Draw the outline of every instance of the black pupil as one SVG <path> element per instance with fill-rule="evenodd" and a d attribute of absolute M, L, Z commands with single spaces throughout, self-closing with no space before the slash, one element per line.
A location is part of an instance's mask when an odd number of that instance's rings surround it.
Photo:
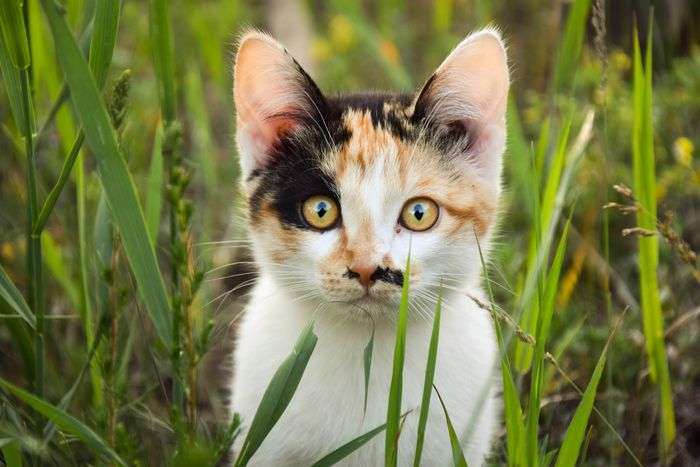
<path fill-rule="evenodd" d="M 319 218 L 323 218 L 328 211 L 328 206 L 326 202 L 325 201 L 321 201 L 317 203 L 316 210 L 317 214 Z"/>
<path fill-rule="evenodd" d="M 413 211 L 414 213 L 414 217 L 419 221 L 421 221 L 425 214 L 425 209 L 422 204 L 415 204 L 414 207 Z"/>

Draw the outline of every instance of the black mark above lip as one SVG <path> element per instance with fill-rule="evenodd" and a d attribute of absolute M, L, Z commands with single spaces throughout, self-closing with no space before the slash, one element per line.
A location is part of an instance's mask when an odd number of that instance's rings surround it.
<path fill-rule="evenodd" d="M 387 268 L 378 268 L 375 272 L 372 277 L 377 276 L 376 280 L 379 280 L 402 287 L 403 285 L 404 277 L 402 271 L 395 269 Z"/>
<path fill-rule="evenodd" d="M 404 278 L 402 271 L 396 269 L 392 269 L 388 267 L 383 268 L 377 267 L 370 277 L 371 282 L 381 281 L 402 287 Z M 342 276 L 350 279 L 359 279 L 360 274 L 348 268 Z"/>

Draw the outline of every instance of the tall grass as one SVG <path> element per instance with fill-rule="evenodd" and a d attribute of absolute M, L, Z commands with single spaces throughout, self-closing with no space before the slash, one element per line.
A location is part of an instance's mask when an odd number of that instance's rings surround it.
<path fill-rule="evenodd" d="M 634 186 L 640 208 L 637 212 L 637 225 L 642 229 L 655 230 L 657 217 L 655 160 L 654 151 L 654 130 L 652 116 L 652 101 L 653 97 L 652 78 L 652 32 L 653 16 L 650 16 L 645 58 L 643 66 L 638 34 L 635 29 L 633 61 L 633 83 L 634 117 L 632 137 L 633 172 Z M 664 339 L 664 320 L 660 302 L 657 276 L 658 258 L 658 240 L 656 236 L 640 236 L 639 241 L 639 281 L 643 327 L 650 374 L 651 379 L 659 385 L 661 414 L 660 424 L 662 437 L 660 443 L 662 458 L 666 458 L 670 447 L 675 437 L 676 428 L 670 377 Z"/>
<path fill-rule="evenodd" d="M 253 420 L 214 421 L 199 412 L 204 399 L 223 413 L 215 394 L 198 394 L 202 359 L 211 348 L 209 319 L 213 314 L 199 298 L 202 279 L 195 241 L 218 236 L 211 227 L 221 215 L 211 196 L 204 229 L 193 222 L 192 192 L 214 192 L 222 179 L 214 152 L 221 109 L 212 108 L 212 85 L 224 97 L 226 56 L 217 52 L 202 25 L 234 29 L 227 21 L 251 19 L 243 3 L 233 2 L 230 11 L 200 9 L 187 17 L 166 0 L 152 0 L 149 5 L 150 60 L 114 54 L 119 32 L 139 27 L 131 10 L 129 24 L 119 20 L 135 3 L 103 0 L 84 10 L 80 2 L 68 2 L 65 9 L 53 0 L 30 2 L 3 0 L 0 10 L 0 69 L 13 123 L 2 128 L 26 176 L 19 202 L 26 211 L 26 281 L 12 265 L 0 266 L 0 324 L 6 325 L 22 362 L 27 391 L 0 367 L 0 452 L 9 466 L 43 462 L 130 465 L 157 461 L 178 465 L 212 465 L 221 460 L 241 434 L 241 422 L 249 426 L 233 465 L 249 463 L 294 396 L 318 340 L 311 322 L 269 382 Z M 505 435 L 494 461 L 513 466 L 575 466 L 585 458 L 593 412 L 613 436 L 611 450 L 624 450 L 631 463 L 641 464 L 617 418 L 597 410 L 595 401 L 603 369 L 614 364 L 610 352 L 616 331 L 601 327 L 586 352 L 600 356 L 582 367 L 576 378 L 588 382 L 582 391 L 558 361 L 593 328 L 584 316 L 566 324 L 570 311 L 557 300 L 578 218 L 561 219 L 582 190 L 575 182 L 592 140 L 594 113 L 571 108 L 584 49 L 590 0 L 574 0 L 565 19 L 543 117 L 535 127 L 519 109 L 523 96 L 513 95 L 508 109 L 510 166 L 515 202 L 527 218 L 521 237 L 524 254 L 515 254 L 512 295 L 502 293 L 504 272 L 481 261 L 489 302 L 473 304 L 493 316 L 499 348 L 498 374 L 503 381 Z M 467 465 L 462 448 L 474 427 L 458 433 L 434 380 L 440 336 L 442 298 L 436 301 L 419 411 L 410 414 L 401 402 L 411 295 L 406 280 L 398 310 L 391 387 L 369 387 L 375 335 L 363 350 L 365 402 L 370 391 L 388 391 L 387 421 L 327 453 L 313 465 L 333 466 L 383 433 L 386 466 L 397 466 L 402 424 L 408 415 L 419 419 L 413 465 L 421 466 L 431 399 L 436 396 L 443 410 L 445 432 L 452 444 L 454 465 Z M 359 55 L 369 55 L 368 72 L 381 72 L 392 86 L 406 91 L 424 77 L 408 71 L 412 53 L 401 42 L 417 43 L 422 31 L 397 30 L 397 14 L 407 2 L 381 2 L 375 22 L 357 2 L 334 0 L 327 8 L 350 29 L 328 32 L 343 48 L 354 43 Z M 670 460 L 676 427 L 658 278 L 659 248 L 656 236 L 639 237 L 639 287 L 649 375 L 658 386 L 660 449 L 663 457 Z M 650 30 L 644 58 L 636 34 L 633 51 L 632 173 L 638 202 L 637 227 L 656 230 L 656 182 L 652 109 L 652 47 Z M 439 43 L 453 43 L 460 13 L 457 2 L 436 1 L 428 27 Z M 67 333 L 45 302 L 63 298 L 80 317 L 72 326 L 82 340 L 78 351 L 60 342 Z M 155 74 L 157 97 L 128 92 L 129 73 L 123 73 L 105 93 L 113 69 L 133 66 L 133 80 L 143 80 L 144 68 Z M 561 411 L 560 432 L 548 436 L 551 414 L 546 404 L 561 384 L 581 397 Z M 66 352 L 65 367 L 75 370 L 68 377 L 47 363 L 47 344 Z M 486 22 L 498 10 L 494 3 L 475 1 L 476 13 Z M 134 127 L 144 127 L 153 147 L 123 136 Z M 75 215 L 65 207 L 64 190 L 75 184 Z M 197 65 L 181 74 L 177 64 L 194 53 Z M 127 103 L 137 101 L 150 114 L 126 113 Z M 196 37 L 195 53 L 181 46 L 189 37 Z M 42 156 L 54 150 L 65 155 L 61 162 Z M 351 68 L 331 56 L 328 67 Z M 161 239 L 161 225 L 167 225 L 167 240 Z M 92 402 L 90 410 L 80 409 L 86 398 Z"/>

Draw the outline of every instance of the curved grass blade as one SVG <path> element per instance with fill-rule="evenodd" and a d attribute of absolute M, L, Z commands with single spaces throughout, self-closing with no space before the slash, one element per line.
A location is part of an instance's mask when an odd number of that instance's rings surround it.
<path fill-rule="evenodd" d="M 36 318 L 21 294 L 9 277 L 4 269 L 0 265 L 0 297 L 26 322 L 34 330 L 36 326 Z"/>
<path fill-rule="evenodd" d="M 93 25 L 90 29 L 92 33 L 86 35 L 90 38 L 89 59 L 89 66 L 100 90 L 104 85 L 115 45 L 120 14 L 120 0 L 105 0 L 97 2 Z M 79 155 L 85 138 L 84 132 L 80 130 L 76 136 L 63 164 L 57 181 L 49 193 L 33 226 L 33 232 L 38 235 L 43 229 L 59 197 L 62 192 Z M 52 111 L 58 111 L 61 101 L 69 97 L 69 88 L 64 85 Z M 40 129 L 38 135 L 44 130 Z"/>
<path fill-rule="evenodd" d="M 310 466 L 313 467 L 328 467 L 336 464 L 360 448 L 386 428 L 386 423 L 375 428 L 343 445 Z"/>
<path fill-rule="evenodd" d="M 91 429 L 74 417 L 62 410 L 24 390 L 0 378 L 0 387 L 11 393 L 50 420 L 63 430 L 70 433 L 82 441 L 87 446 L 100 455 L 121 466 L 126 466 L 126 464 L 115 451 L 109 448 L 105 441 L 101 438 Z"/>
<path fill-rule="evenodd" d="M 441 317 L 442 293 L 442 289 L 440 289 L 436 305 L 432 330 L 427 359 L 423 390 L 417 433 L 416 448 L 414 458 L 414 467 L 419 467 L 424 441 L 426 427 L 435 372 Z"/>
<path fill-rule="evenodd" d="M 364 349 L 363 354 L 364 382 L 364 397 L 363 414 L 366 414 L 367 406 L 368 392 L 370 375 L 371 371 L 371 367 L 373 352 L 375 334 L 375 330 L 373 328 L 371 336 L 367 344 Z"/>
<path fill-rule="evenodd" d="M 385 423 L 363 434 L 341 446 L 318 461 L 314 463 L 311 467 L 329 467 L 336 464 L 363 446 L 386 428 L 386 423 Z M 401 417 L 403 422 L 410 411 L 405 413 Z"/>
<path fill-rule="evenodd" d="M 318 339 L 313 330 L 313 321 L 301 333 L 292 352 L 281 364 L 273 376 L 261 400 L 235 463 L 235 467 L 245 466 L 262 443 L 270 431 L 279 419 L 291 400 L 299 384 Z"/>
<path fill-rule="evenodd" d="M 555 467 L 572 467 L 576 466 L 577 462 L 586 433 L 588 422 L 594 403 L 598 385 L 606 359 L 607 346 L 600 357 L 581 401 L 567 429 L 564 440 L 558 454 Z"/>
<path fill-rule="evenodd" d="M 405 355 L 406 336 L 406 332 L 408 312 L 408 303 L 410 268 L 410 245 L 407 259 L 402 290 L 401 300 L 398 312 L 397 326 L 393 365 L 387 413 L 387 425 L 385 443 L 385 465 L 388 467 L 397 465 L 398 453 L 398 440 L 400 432 L 400 422 L 402 391 L 404 359 Z"/>
<path fill-rule="evenodd" d="M 586 433 L 589 418 L 594 406 L 598 383 L 600 381 L 605 364 L 608 350 L 619 326 L 622 322 L 622 316 L 609 336 L 597 363 L 592 376 L 564 436 L 564 440 L 558 454 L 555 467 L 574 467 L 577 462 Z"/>
<path fill-rule="evenodd" d="M 62 68 L 71 93 L 71 97 L 85 132 L 86 141 L 96 156 L 98 169 L 109 205 L 115 222 L 120 232 L 123 246 L 135 277 L 141 297 L 146 306 L 158 334 L 167 347 L 172 344 L 172 323 L 170 319 L 170 308 L 164 284 L 146 228 L 145 221 L 131 176 L 118 148 L 113 128 L 94 79 L 57 5 L 51 0 L 42 0 L 42 5 L 50 24 Z"/>
<path fill-rule="evenodd" d="M 444 412 L 452 450 L 453 458 L 454 467 L 468 467 L 464 454 L 450 418 L 443 400 L 437 388 L 433 386 L 438 398 Z"/>

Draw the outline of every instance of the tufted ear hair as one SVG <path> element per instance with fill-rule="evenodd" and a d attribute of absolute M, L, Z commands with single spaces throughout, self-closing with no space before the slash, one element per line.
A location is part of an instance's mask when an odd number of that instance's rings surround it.
<path fill-rule="evenodd" d="M 510 80 L 505 46 L 497 30 L 489 28 L 469 35 L 452 51 L 427 82 L 416 98 L 413 119 L 424 125 L 438 129 L 438 135 L 450 139 L 449 151 L 454 158 L 463 157 L 478 168 L 485 177 L 499 179 L 501 170 L 501 160 L 506 138 L 505 118 Z"/>
<path fill-rule="evenodd" d="M 234 64 L 234 86 L 233 91 L 236 110 L 236 138 L 241 158 L 240 162 L 243 174 L 247 178 L 254 170 L 264 168 L 274 160 L 272 155 L 275 144 L 285 135 L 302 125 L 310 119 L 318 119 L 325 106 L 325 99 L 314 82 L 289 53 L 275 39 L 264 33 L 257 31 L 249 31 L 242 36 Z"/>

